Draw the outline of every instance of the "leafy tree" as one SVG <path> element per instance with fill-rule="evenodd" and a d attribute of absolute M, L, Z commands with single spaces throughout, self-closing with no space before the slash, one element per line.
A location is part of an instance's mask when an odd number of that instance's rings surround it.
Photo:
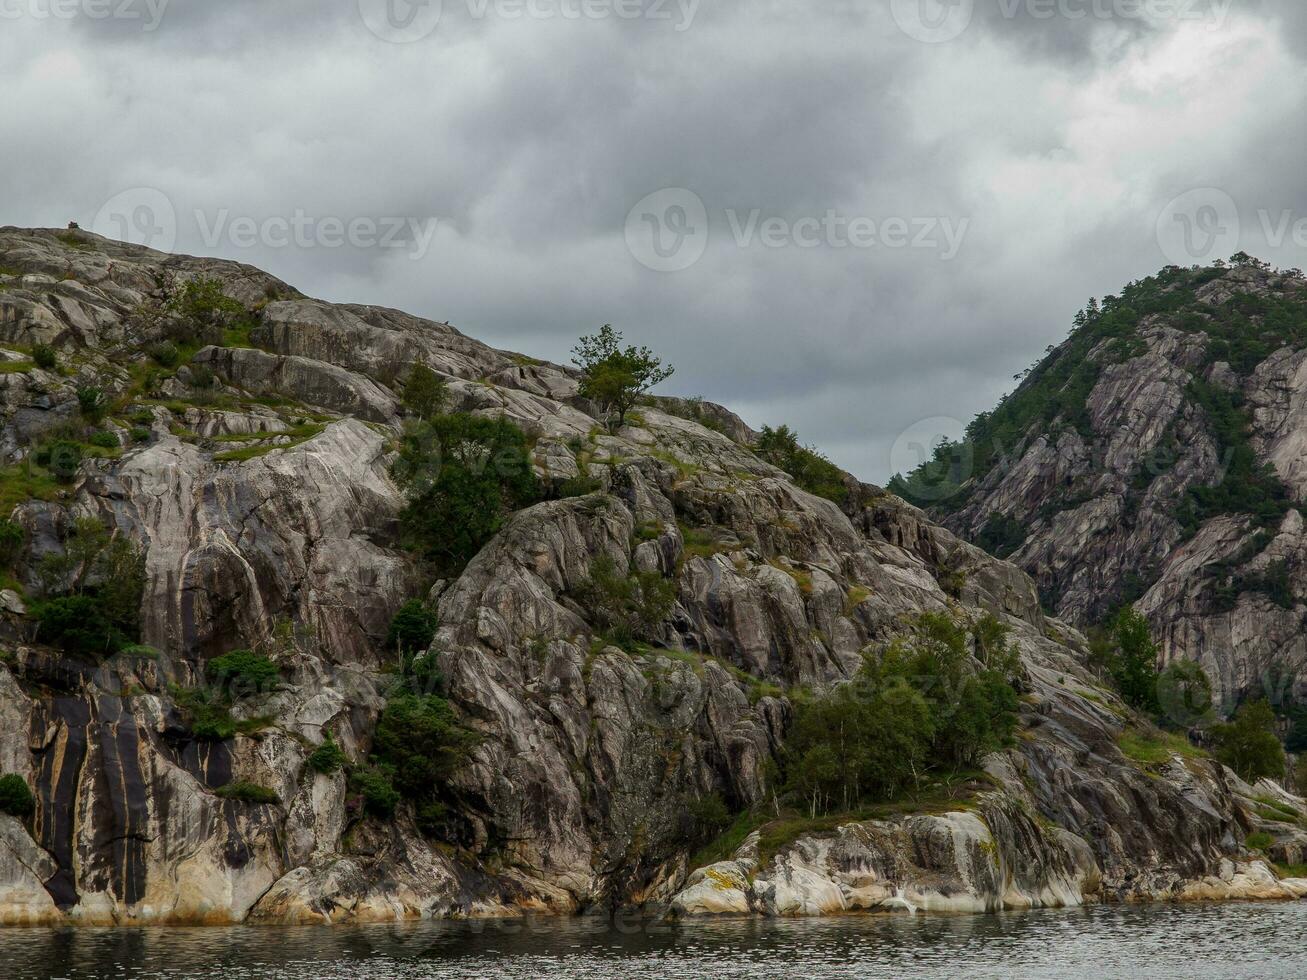
<path fill-rule="evenodd" d="M 1157 690 L 1158 674 L 1157 668 L 1158 650 L 1152 639 L 1148 620 L 1131 605 L 1119 612 L 1112 626 L 1114 645 L 1107 654 L 1108 667 L 1112 678 L 1127 703 L 1142 710 L 1153 712 L 1158 710 Z"/>
<path fill-rule="evenodd" d="M 185 281 L 165 305 L 165 311 L 180 320 L 176 339 L 186 342 L 221 342 L 226 331 L 235 327 L 248 316 L 242 303 L 224 294 L 221 279 L 201 277 Z"/>
<path fill-rule="evenodd" d="M 447 386 L 444 378 L 422 363 L 416 363 L 413 367 L 404 385 L 403 403 L 408 410 L 421 421 L 426 421 L 438 415 L 443 411 L 448 398 Z"/>
<path fill-rule="evenodd" d="M 0 776 L 0 812 L 20 818 L 29 817 L 36 809 L 36 800 L 27 782 L 22 776 L 13 773 Z"/>
<path fill-rule="evenodd" d="M 501 527 L 508 514 L 539 499 L 539 486 L 530 464 L 527 440 L 522 430 L 507 421 L 460 413 L 437 416 L 428 422 L 409 425 L 402 439 L 394 474 L 407 491 L 408 504 L 400 516 L 405 542 L 431 560 L 441 574 L 457 574 Z"/>
<path fill-rule="evenodd" d="M 1275 732 L 1276 720 L 1274 712 L 1265 700 L 1245 703 L 1239 707 L 1232 723 L 1219 725 L 1212 730 L 1216 757 L 1246 780 L 1252 782 L 1264 777 L 1281 778 L 1285 774 L 1286 762 L 1284 750 Z"/>
<path fill-rule="evenodd" d="M 1182 728 L 1189 728 L 1206 722 L 1214 718 L 1211 682 L 1201 665 L 1195 661 L 1178 660 L 1168 665 L 1161 673 L 1156 684 L 1158 705 L 1165 721 Z"/>
<path fill-rule="evenodd" d="M 621 346 L 622 335 L 606 323 L 596 335 L 583 336 L 573 351 L 573 363 L 580 368 L 582 375 L 578 390 L 581 396 L 599 404 L 605 413 L 616 413 L 615 427 L 619 428 L 624 424 L 627 412 L 636 404 L 640 396 L 672 375 L 675 368 L 666 366 L 647 347 Z"/>
<path fill-rule="evenodd" d="M 35 461 L 40 465 L 47 467 L 58 481 L 65 483 L 72 483 L 78 474 L 83 457 L 83 449 L 79 443 L 66 439 L 56 439 L 38 449 L 34 455 Z"/>
<path fill-rule="evenodd" d="M 913 636 L 894 643 L 878 658 L 869 655 L 856 679 L 815 698 L 800 698 L 780 758 L 782 792 L 815 814 L 836 809 L 847 810 L 863 802 L 891 799 L 940 764 L 954 770 L 974 764 L 981 756 L 1008 743 L 1017 724 L 1018 700 L 1013 685 L 1019 662 L 1002 625 L 988 616 L 969 630 L 943 614 L 921 616 Z"/>
<path fill-rule="evenodd" d="M 592 562 L 589 578 L 575 590 L 574 598 L 588 611 L 607 641 L 628 649 L 638 643 L 657 640 L 659 630 L 671 612 L 676 600 L 676 584 L 656 571 L 623 574 L 609 556 L 603 556 Z"/>
<path fill-rule="evenodd" d="M 848 485 L 844 474 L 837 466 L 814 448 L 801 446 L 796 433 L 787 426 L 782 424 L 778 429 L 764 426 L 755 449 L 761 458 L 788 473 L 803 490 L 843 504 L 848 496 Z"/>
<path fill-rule="evenodd" d="M 395 614 L 389 626 L 386 642 L 386 647 L 403 655 L 411 656 L 426 650 L 432 644 L 438 625 L 438 618 L 421 600 L 412 599 L 405 602 Z"/>
<path fill-rule="evenodd" d="M 373 765 L 358 769 L 350 773 L 349 788 L 361 798 L 365 812 L 381 818 L 390 818 L 403 798 L 393 785 L 393 773 L 385 767 Z"/>

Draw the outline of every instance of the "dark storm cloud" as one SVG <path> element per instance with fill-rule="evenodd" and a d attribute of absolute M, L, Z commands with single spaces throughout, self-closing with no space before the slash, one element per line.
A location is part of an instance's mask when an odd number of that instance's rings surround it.
<path fill-rule="evenodd" d="M 754 424 L 786 422 L 868 479 L 887 479 L 898 435 L 917 421 L 942 415 L 963 422 L 1012 386 L 1012 376 L 1065 334 L 1079 306 L 1167 263 L 1155 226 L 1168 200 L 1193 188 L 1218 187 L 1237 200 L 1246 247 L 1288 265 L 1307 265 L 1292 242 L 1258 248 L 1259 210 L 1302 212 L 1304 6 L 1298 3 L 1237 2 L 1220 24 L 1119 14 L 1109 0 L 977 0 L 964 29 L 946 43 L 922 43 L 910 19 L 953 9 L 886 3 L 689 0 L 575 17 L 578 0 L 536 0 L 534 17 L 508 0 L 444 0 L 438 25 L 414 43 L 389 43 L 362 18 L 358 1 L 171 0 L 155 32 L 124 21 L 22 17 L 0 22 L 6 97 L 0 104 L 6 168 L 0 223 L 47 225 L 90 220 L 118 193 L 147 186 L 165 194 L 176 213 L 177 249 L 251 261 L 326 299 L 387 303 L 446 320 L 492 343 L 564 361 L 577 334 L 611 321 L 679 366 L 669 390 L 702 394 L 738 407 Z M 643 197 L 668 188 L 693 190 L 706 209 L 708 235 L 699 259 L 672 273 L 648 269 L 626 240 L 628 214 Z M 233 226 L 299 215 L 311 220 L 396 219 L 412 222 L 401 247 L 282 247 L 262 233 L 245 242 Z M 936 229 L 922 248 L 881 236 L 895 222 Z M 853 247 L 846 239 L 851 221 L 873 222 L 877 241 Z M 782 231 L 768 244 L 760 228 L 770 220 Z"/>

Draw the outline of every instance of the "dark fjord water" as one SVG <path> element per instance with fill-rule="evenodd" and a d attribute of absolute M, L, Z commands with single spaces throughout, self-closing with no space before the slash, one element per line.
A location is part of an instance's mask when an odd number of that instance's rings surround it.
<path fill-rule="evenodd" d="M 586 980 L 717 980 L 773 978 L 1036 978 L 1040 980 L 1128 980 L 1177 977 L 1222 980 L 1307 977 L 1307 903 L 1295 904 L 1111 907 L 984 916 L 874 916 L 796 921 L 699 921 L 674 925 L 614 925 L 600 920 L 539 920 L 507 924 L 429 923 L 369 927 L 74 930 L 20 930 L 0 932 L 0 976 L 14 979 L 187 980 L 426 980 L 430 978 L 582 978 Z"/>

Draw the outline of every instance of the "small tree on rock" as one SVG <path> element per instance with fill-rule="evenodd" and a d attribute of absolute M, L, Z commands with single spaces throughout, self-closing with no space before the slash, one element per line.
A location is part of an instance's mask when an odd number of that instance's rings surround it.
<path fill-rule="evenodd" d="M 605 413 L 615 413 L 616 428 L 624 424 L 627 412 L 636 404 L 640 396 L 673 374 L 674 367 L 666 366 L 647 347 L 621 346 L 622 335 L 606 323 L 596 335 L 584 336 L 573 350 L 573 362 L 583 372 L 578 394 L 599 404 Z"/>

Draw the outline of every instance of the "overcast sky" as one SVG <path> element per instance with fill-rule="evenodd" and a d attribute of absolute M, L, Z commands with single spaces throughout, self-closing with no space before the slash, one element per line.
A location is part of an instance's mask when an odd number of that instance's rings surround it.
<path fill-rule="evenodd" d="M 563 361 L 578 335 L 610 322 L 678 367 L 665 392 L 701 395 L 731 406 L 754 425 L 789 423 L 843 465 L 873 482 L 914 461 L 912 446 L 991 407 L 1016 374 L 1064 336 L 1078 307 L 1172 261 L 1197 261 L 1243 248 L 1284 266 L 1307 266 L 1307 2 L 1286 0 L 427 0 L 0 0 L 0 225 L 61 226 L 70 219 L 120 237 L 253 263 L 326 300 L 388 304 L 449 322 L 491 344 Z"/>

